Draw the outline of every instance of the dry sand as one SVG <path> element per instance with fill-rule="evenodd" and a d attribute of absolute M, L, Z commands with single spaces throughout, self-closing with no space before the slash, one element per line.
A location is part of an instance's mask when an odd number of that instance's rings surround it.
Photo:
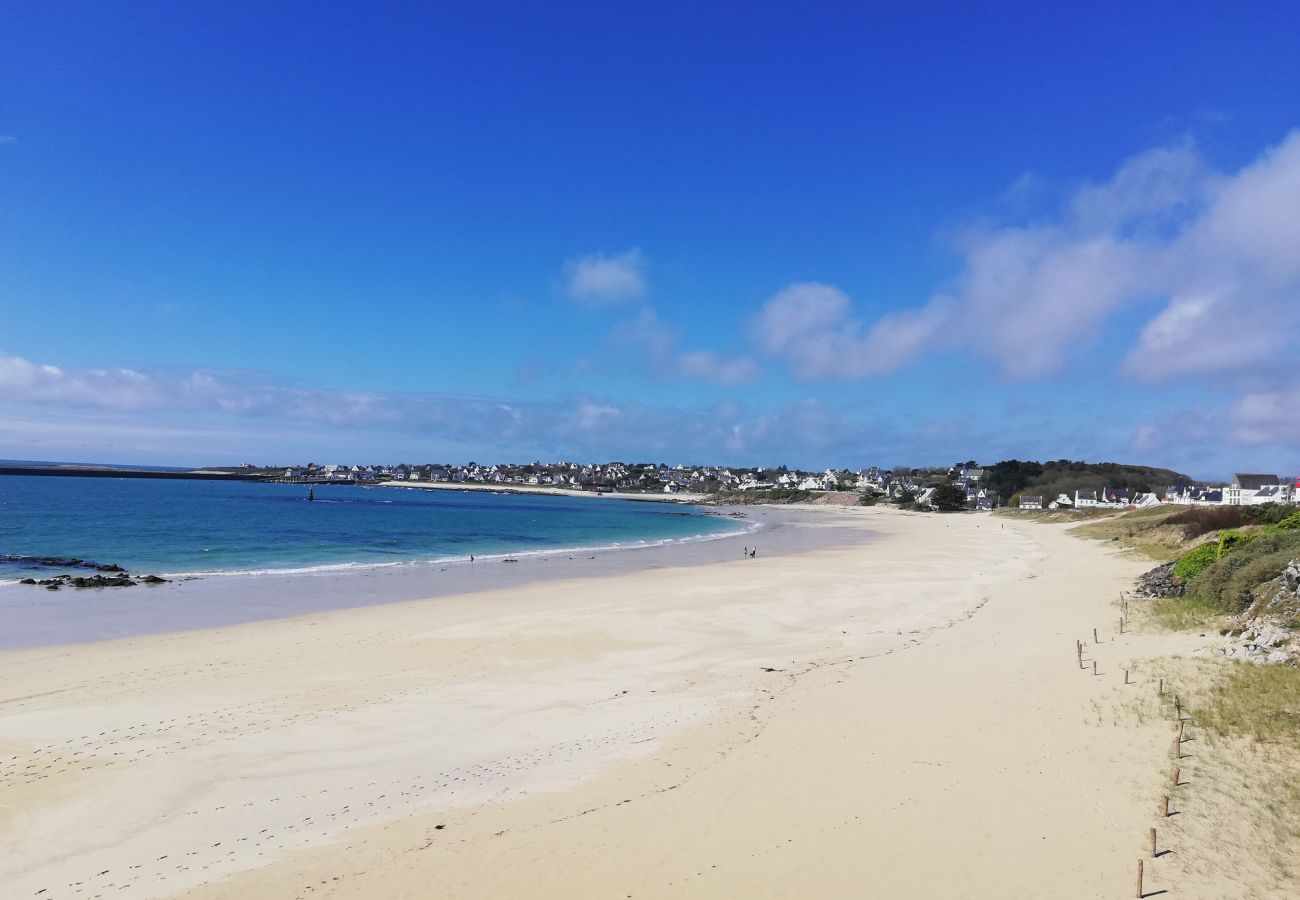
<path fill-rule="evenodd" d="M 1178 820 L 1156 821 L 1170 759 L 1171 722 L 1123 712 L 1134 696 L 1154 694 L 1145 659 L 1192 648 L 1189 638 L 1116 633 L 1116 596 L 1145 565 L 1047 527 L 975 515 L 942 517 L 835 508 L 808 512 L 811 521 L 855 522 L 879 536 L 857 547 L 530 586 L 205 631 L 0 653 L 0 895 L 7 897 L 381 898 L 476 897 L 1133 897 L 1135 867 L 1151 824 L 1178 840 Z M 1177 897 L 1228 897 L 1206 846 L 1193 866 L 1185 846 L 1147 863 L 1148 891 L 1178 887 Z M 1098 627 L 1097 676 L 1077 668 L 1073 642 Z M 1199 816 L 1224 816 L 1227 801 L 1206 799 Z M 1288 896 L 1271 886 L 1233 896 Z M 1122 684 L 1122 666 L 1134 668 L 1135 685 Z"/>

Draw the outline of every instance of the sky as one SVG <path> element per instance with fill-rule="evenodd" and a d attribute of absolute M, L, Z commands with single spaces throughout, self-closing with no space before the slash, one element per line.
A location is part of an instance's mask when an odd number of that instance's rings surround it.
<path fill-rule="evenodd" d="M 284 3 L 56 4 L 10 0 L 0 8 L 0 457 L 168 465 L 596 460 L 847 468 L 1064 458 L 1160 465 L 1208 479 L 1248 470 L 1300 474 L 1300 22 L 1291 3 L 778 4 Z"/>

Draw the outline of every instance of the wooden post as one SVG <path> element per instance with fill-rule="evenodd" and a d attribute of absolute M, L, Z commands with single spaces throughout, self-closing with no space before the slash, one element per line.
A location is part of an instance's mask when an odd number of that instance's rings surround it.
<path fill-rule="evenodd" d="M 1159 680 L 1158 693 L 1163 696 L 1163 680 L 1162 676 Z"/>
<path fill-rule="evenodd" d="M 1119 633 L 1122 634 L 1124 633 L 1124 620 L 1122 615 L 1119 620 Z"/>
<path fill-rule="evenodd" d="M 1097 674 L 1097 664 L 1096 660 L 1092 660 L 1092 673 L 1095 677 Z"/>
<path fill-rule="evenodd" d="M 1094 644 L 1099 644 L 1098 636 L 1096 627 L 1093 630 Z"/>
<path fill-rule="evenodd" d="M 1178 740 L 1180 744 L 1184 741 L 1184 732 L 1185 720 L 1179 719 L 1179 725 Z"/>
<path fill-rule="evenodd" d="M 1136 896 L 1140 900 L 1144 897 L 1143 880 L 1143 872 L 1144 862 L 1140 858 L 1137 863 Z"/>
<path fill-rule="evenodd" d="M 1157 854 L 1157 832 L 1155 827 L 1149 828 L 1150 854 L 1152 858 L 1156 858 Z"/>
<path fill-rule="evenodd" d="M 1180 774 L 1181 770 L 1177 767 L 1173 769 L 1172 781 L 1172 785 L 1177 787 L 1180 783 Z"/>
<path fill-rule="evenodd" d="M 1129 670 L 1125 668 L 1124 673 L 1124 684 L 1130 684 L 1129 674 Z"/>
<path fill-rule="evenodd" d="M 1182 757 L 1181 750 L 1181 740 L 1175 735 L 1174 748 L 1174 758 L 1179 761 Z"/>
<path fill-rule="evenodd" d="M 1169 797 L 1165 794 L 1162 798 L 1161 810 L 1163 818 L 1169 818 Z"/>
<path fill-rule="evenodd" d="M 1176 694 L 1174 698 L 1175 702 L 1176 712 L 1176 717 L 1181 721 L 1181 700 Z"/>

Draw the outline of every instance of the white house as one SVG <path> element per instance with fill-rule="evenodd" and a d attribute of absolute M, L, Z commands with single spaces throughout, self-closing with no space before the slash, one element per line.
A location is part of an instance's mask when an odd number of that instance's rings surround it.
<path fill-rule="evenodd" d="M 1223 503 L 1227 505 L 1256 505 L 1271 502 L 1290 502 L 1290 492 L 1288 489 L 1286 499 L 1282 499 L 1282 488 L 1287 486 L 1276 475 L 1264 474 L 1236 473 L 1231 484 L 1223 490 Z"/>
<path fill-rule="evenodd" d="M 1076 490 L 1073 504 L 1075 508 L 1089 508 L 1098 506 L 1097 492 L 1093 491 L 1080 491 Z"/>
<path fill-rule="evenodd" d="M 1043 506 L 1042 501 L 1042 496 L 1026 496 L 1022 495 L 1019 500 L 1019 509 L 1026 509 L 1041 510 Z"/>

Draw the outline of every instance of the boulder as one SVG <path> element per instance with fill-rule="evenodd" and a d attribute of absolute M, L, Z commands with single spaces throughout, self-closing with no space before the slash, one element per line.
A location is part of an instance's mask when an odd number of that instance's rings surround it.
<path fill-rule="evenodd" d="M 1171 562 L 1152 569 L 1140 576 L 1137 580 L 1134 592 L 1135 596 L 1144 597 L 1171 597 L 1182 596 L 1186 591 L 1186 585 L 1173 577 L 1173 570 L 1175 563 Z"/>

